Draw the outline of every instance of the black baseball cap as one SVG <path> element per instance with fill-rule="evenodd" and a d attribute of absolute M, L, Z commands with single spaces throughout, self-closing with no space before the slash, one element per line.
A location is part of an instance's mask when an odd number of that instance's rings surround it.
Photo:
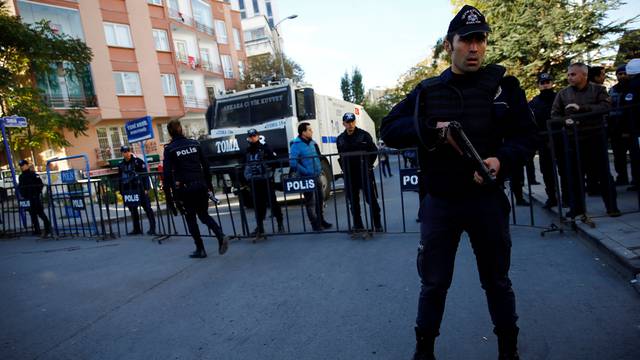
<path fill-rule="evenodd" d="M 126 145 L 122 145 L 124 146 L 121 146 L 120 151 L 121 149 L 121 153 L 128 152 L 130 151 L 130 147 Z"/>
<path fill-rule="evenodd" d="M 540 83 L 544 81 L 552 81 L 554 80 L 552 75 L 548 73 L 540 73 L 538 76 L 538 83 Z"/>
<path fill-rule="evenodd" d="M 617 67 L 616 72 L 616 74 L 621 73 L 626 73 L 626 64 L 624 64 Z"/>
<path fill-rule="evenodd" d="M 258 129 L 252 128 L 247 131 L 247 135 L 250 136 L 255 136 L 259 134 L 260 133 L 256 130 Z"/>
<path fill-rule="evenodd" d="M 356 120 L 356 118 L 355 114 L 351 113 L 352 112 L 348 112 L 344 114 L 342 119 L 344 123 L 345 122 L 352 122 Z"/>
<path fill-rule="evenodd" d="M 27 160 L 23 159 L 21 159 L 18 163 L 19 166 L 27 165 L 30 163 Z"/>
<path fill-rule="evenodd" d="M 448 30 L 448 34 L 456 34 L 463 36 L 473 33 L 480 32 L 486 33 L 492 31 L 486 21 L 485 16 L 476 8 L 469 5 L 462 6 L 462 8 L 450 22 Z"/>

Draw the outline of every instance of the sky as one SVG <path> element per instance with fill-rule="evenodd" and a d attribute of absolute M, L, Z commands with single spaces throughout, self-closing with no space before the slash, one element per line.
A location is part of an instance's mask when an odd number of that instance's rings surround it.
<path fill-rule="evenodd" d="M 397 0 L 393 1 L 349 0 L 324 0 L 320 1 L 298 0 L 275 0 L 280 19 L 296 13 L 297 18 L 283 21 L 278 27 L 283 38 L 284 54 L 300 64 L 305 72 L 305 81 L 313 86 L 319 94 L 341 97 L 340 79 L 347 70 L 350 74 L 354 67 L 360 68 L 366 89 L 378 87 L 386 88 L 395 86 L 399 77 L 416 64 L 427 57 L 436 41 L 445 34 L 450 20 L 454 15 L 450 0 Z M 628 4 L 611 14 L 611 19 L 623 19 L 640 13 L 640 0 L 628 0 Z M 636 23 L 633 27 L 638 28 L 640 24 Z"/>

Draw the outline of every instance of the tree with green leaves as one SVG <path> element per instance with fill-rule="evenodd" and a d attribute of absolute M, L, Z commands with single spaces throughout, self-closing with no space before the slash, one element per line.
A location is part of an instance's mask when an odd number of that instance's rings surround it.
<path fill-rule="evenodd" d="M 343 100 L 350 102 L 353 102 L 353 98 L 351 90 L 351 82 L 350 77 L 347 71 L 346 70 L 341 80 L 341 84 L 340 86 L 342 94 Z"/>
<path fill-rule="evenodd" d="M 92 56 L 92 51 L 83 41 L 54 31 L 45 20 L 30 25 L 22 23 L 20 18 L 12 15 L 8 12 L 5 1 L 0 1 L 0 112 L 3 116 L 15 114 L 26 117 L 30 126 L 26 128 L 7 128 L 12 150 L 37 149 L 47 146 L 56 148 L 69 145 L 62 131 L 71 131 L 75 136 L 84 135 L 88 127 L 83 103 L 74 103 L 64 111 L 55 111 L 45 101 L 44 92 L 36 87 L 39 79 L 58 75 L 61 71 L 68 79 L 79 79 L 86 75 Z M 34 161 L 38 160 L 32 155 Z"/>
<path fill-rule="evenodd" d="M 630 23 L 636 20 L 638 16 L 621 22 L 609 21 L 606 14 L 618 8 L 624 3 L 619 0 L 590 0 L 580 1 L 558 0 L 514 0 L 510 1 L 488 0 L 451 0 L 457 11 L 465 4 L 477 7 L 485 16 L 492 29 L 489 39 L 489 43 L 485 63 L 501 64 L 507 68 L 508 73 L 517 77 L 529 95 L 536 93 L 536 75 L 542 72 L 551 73 L 560 84 L 565 80 L 567 66 L 573 62 L 580 61 L 590 65 L 601 65 L 614 59 L 616 47 L 620 35 L 624 33 Z"/>
<path fill-rule="evenodd" d="M 354 103 L 362 105 L 365 99 L 365 92 L 362 75 L 359 69 L 356 67 L 352 72 L 350 88 L 351 88 L 352 99 Z"/>
<path fill-rule="evenodd" d="M 270 81 L 281 78 L 281 57 L 269 54 L 263 54 L 254 56 L 248 58 L 248 63 L 243 74 L 242 80 L 238 84 L 237 89 L 242 90 L 246 89 L 251 85 L 258 87 L 265 85 Z M 285 77 L 291 79 L 296 82 L 302 82 L 304 79 L 304 71 L 300 65 L 291 59 L 285 56 L 284 59 Z"/>

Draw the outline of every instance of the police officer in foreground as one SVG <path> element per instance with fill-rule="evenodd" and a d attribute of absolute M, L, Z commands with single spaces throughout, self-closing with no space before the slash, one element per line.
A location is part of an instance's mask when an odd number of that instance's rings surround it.
<path fill-rule="evenodd" d="M 148 194 L 150 186 L 150 182 L 148 177 L 141 178 L 139 174 L 148 172 L 146 166 L 143 160 L 135 156 L 131 151 L 130 146 L 124 145 L 120 148 L 124 159 L 118 165 L 118 176 L 120 180 L 119 189 L 123 197 L 124 201 L 132 215 L 133 221 L 133 231 L 127 235 L 138 235 L 143 233 L 141 226 L 138 205 L 142 207 L 149 221 L 149 228 L 147 235 L 155 235 L 155 227 L 156 229 L 155 217 Z"/>
<path fill-rule="evenodd" d="M 485 291 L 495 334 L 498 338 L 499 359 L 518 359 L 517 343 L 518 329 L 514 292 L 508 275 L 511 257 L 511 242 L 509 228 L 510 205 L 501 185 L 514 165 L 520 164 L 533 153 L 535 146 L 535 126 L 523 91 L 513 77 L 504 77 L 505 68 L 497 65 L 483 65 L 489 28 L 481 11 L 465 4 L 450 23 L 444 45 L 453 65 L 437 76 L 423 81 L 383 119 L 381 130 L 383 140 L 391 147 L 419 146 L 421 175 L 427 193 L 420 206 L 421 236 L 417 259 L 417 268 L 422 283 L 417 316 L 415 359 L 434 359 L 434 342 L 439 333 L 447 292 L 452 280 L 456 252 L 462 232 L 467 232 L 475 254 L 482 287 Z M 460 124 L 486 165 L 497 178 L 494 182 L 484 180 L 454 147 L 455 142 L 447 130 L 450 120 Z M 464 309 L 470 313 L 476 309 Z"/>
<path fill-rule="evenodd" d="M 224 254 L 228 248 L 229 238 L 225 235 L 220 227 L 208 213 L 208 202 L 213 193 L 212 181 L 207 162 L 204 156 L 199 142 L 185 137 L 179 120 L 172 120 L 167 125 L 168 132 L 172 140 L 164 149 L 163 169 L 164 173 L 163 188 L 166 194 L 167 206 L 173 214 L 177 215 L 175 203 L 184 214 L 190 234 L 194 239 L 196 250 L 189 256 L 193 258 L 206 258 L 207 254 L 204 247 L 196 217 L 213 231 L 218 241 L 218 251 L 220 255 Z"/>
<path fill-rule="evenodd" d="M 275 185 L 271 176 L 271 170 L 278 165 L 275 161 L 278 159 L 276 154 L 267 143 L 261 142 L 259 132 L 255 129 L 250 129 L 247 134 L 247 140 L 249 144 L 246 151 L 245 167 L 244 174 L 245 178 L 251 187 L 255 210 L 256 224 L 256 228 L 252 234 L 254 236 L 259 236 L 265 233 L 263 222 L 265 218 L 267 205 L 270 205 L 273 217 L 276 217 L 278 225 L 278 232 L 284 232 L 283 215 L 275 195 Z"/>
<path fill-rule="evenodd" d="M 29 211 L 34 231 L 33 230 L 33 235 L 41 235 L 42 237 L 46 237 L 51 234 L 51 224 L 48 218 L 45 214 L 41 198 L 41 194 L 44 187 L 42 180 L 30 166 L 29 162 L 23 158 L 18 164 L 22 172 L 19 177 L 19 191 L 21 199 L 29 201 Z M 38 217 L 43 220 L 44 228 L 44 232 L 41 233 Z"/>
<path fill-rule="evenodd" d="M 380 215 L 380 207 L 377 200 L 377 194 L 373 167 L 377 157 L 377 148 L 370 134 L 366 131 L 357 127 L 355 114 L 348 112 L 343 115 L 343 124 L 345 131 L 338 136 L 336 142 L 338 152 L 341 156 L 339 162 L 344 174 L 346 185 L 347 197 L 349 201 L 353 218 L 353 231 L 359 231 L 364 230 L 364 227 L 361 215 L 360 196 L 360 191 L 363 191 L 365 201 L 371 208 L 372 225 L 376 232 L 383 232 Z M 374 154 L 364 155 L 367 153 L 372 153 Z"/>

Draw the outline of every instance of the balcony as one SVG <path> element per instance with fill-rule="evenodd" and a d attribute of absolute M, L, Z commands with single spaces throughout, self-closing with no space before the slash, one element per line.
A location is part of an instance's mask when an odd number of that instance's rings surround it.
<path fill-rule="evenodd" d="M 215 65 L 210 62 L 206 61 L 202 61 L 201 66 L 204 70 L 211 72 L 220 73 L 222 73 L 222 68 L 221 64 L 215 64 Z"/>
<path fill-rule="evenodd" d="M 119 163 L 119 161 L 122 157 L 122 155 L 119 148 L 115 149 L 108 147 L 102 148 L 94 148 L 96 158 L 100 161 L 108 162 L 117 159 Z M 158 144 L 153 140 L 147 140 L 145 143 L 145 151 L 148 157 L 158 153 Z M 129 144 L 133 153 L 138 157 L 142 158 L 142 154 L 140 142 L 135 144 Z"/>
<path fill-rule="evenodd" d="M 211 36 L 214 36 L 214 29 L 209 26 L 202 23 L 196 20 L 195 19 L 194 24 L 195 27 L 198 31 L 206 33 Z"/>
<path fill-rule="evenodd" d="M 189 16 L 184 14 L 178 10 L 170 8 L 168 8 L 170 18 L 177 21 L 190 26 L 193 25 L 193 18 Z"/>
<path fill-rule="evenodd" d="M 45 94 L 42 97 L 44 103 L 48 106 L 52 108 L 61 108 L 84 107 L 97 107 L 97 96 L 56 96 Z"/>
<path fill-rule="evenodd" d="M 208 99 L 204 98 L 199 98 L 191 96 L 184 96 L 183 99 L 184 106 L 188 108 L 198 108 L 205 109 L 208 107 L 209 103 Z"/>

